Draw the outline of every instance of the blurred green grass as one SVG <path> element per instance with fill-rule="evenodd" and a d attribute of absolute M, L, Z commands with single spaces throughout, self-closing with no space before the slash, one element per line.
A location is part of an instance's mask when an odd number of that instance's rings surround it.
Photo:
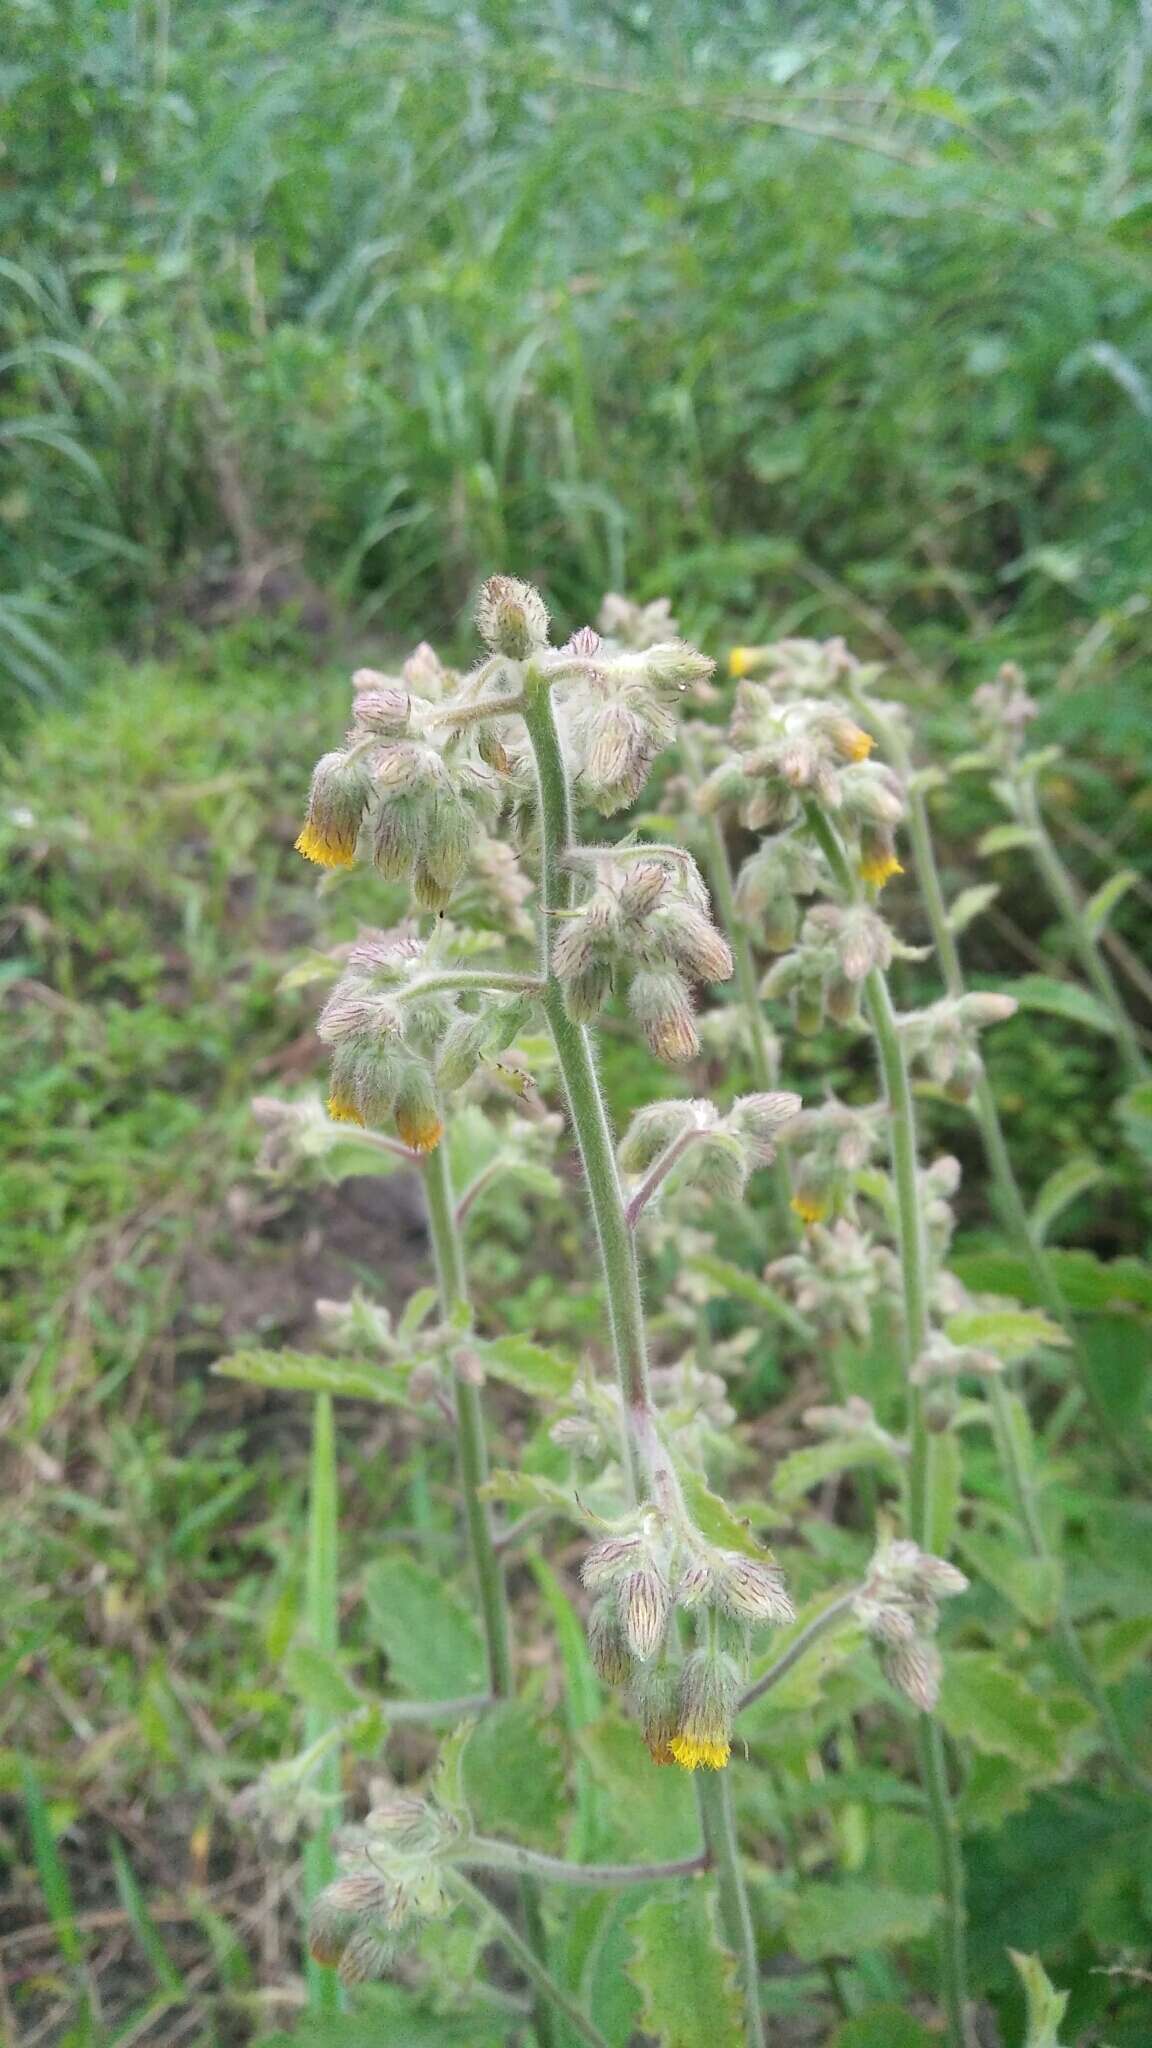
<path fill-rule="evenodd" d="M 803 626 L 827 616 L 827 596 L 805 574 L 833 574 L 935 658 L 964 669 L 1006 652 L 1048 673 L 1065 666 L 1087 624 L 1146 657 L 1152 379 L 1147 17 L 1129 0 L 991 0 L 958 8 L 667 0 L 658 8 L 536 0 L 422 1 L 401 11 L 303 0 L 227 0 L 155 13 L 108 0 L 22 0 L 8 22 L 0 374 L 0 638 L 9 695 L 50 692 L 82 674 L 90 621 L 145 646 L 161 618 L 241 605 L 258 589 L 311 579 L 360 625 L 454 619 L 491 563 L 542 577 L 562 611 L 580 611 L 605 586 L 671 594 L 702 633 L 726 616 Z"/>

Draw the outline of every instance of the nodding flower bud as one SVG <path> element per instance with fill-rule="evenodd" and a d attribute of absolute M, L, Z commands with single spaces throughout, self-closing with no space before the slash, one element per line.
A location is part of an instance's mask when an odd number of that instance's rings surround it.
<path fill-rule="evenodd" d="M 866 1582 L 852 1604 L 857 1619 L 881 1652 L 884 1670 L 890 1681 L 921 1711 L 931 1711 L 938 1699 L 942 1663 L 935 1645 L 939 1599 L 954 1597 L 966 1590 L 969 1581 L 955 1566 L 920 1550 L 916 1544 L 905 1540 L 884 1544 L 874 1555 Z"/>
<path fill-rule="evenodd" d="M 728 1763 L 731 1745 L 731 1729 L 739 1692 L 740 1676 L 735 1662 L 727 1656 L 705 1649 L 693 1652 L 685 1661 L 680 1678 L 677 1729 L 668 1746 L 674 1761 L 689 1771 L 701 1767 L 718 1770 Z"/>
<path fill-rule="evenodd" d="M 733 972 L 733 956 L 728 943 L 703 909 L 686 903 L 678 906 L 674 915 L 668 918 L 665 936 L 670 959 L 695 983 L 717 982 L 729 979 Z"/>
<path fill-rule="evenodd" d="M 593 1592 L 617 1586 L 624 1577 L 644 1561 L 646 1554 L 644 1539 L 638 1531 L 605 1538 L 590 1550 L 584 1560 L 581 1570 L 581 1577 L 586 1588 Z"/>
<path fill-rule="evenodd" d="M 636 1695 L 644 1739 L 653 1762 L 659 1765 L 671 1765 L 677 1761 L 672 1746 L 678 1735 L 680 1723 L 679 1672 L 673 1664 L 657 1664 L 643 1668 L 636 1678 Z"/>
<path fill-rule="evenodd" d="M 784 952 L 796 942 L 800 915 L 797 898 L 813 895 L 825 884 L 824 860 L 801 838 L 792 832 L 768 837 L 742 865 L 736 880 L 736 902 L 741 918 L 754 928 L 768 952 Z"/>
<path fill-rule="evenodd" d="M 1004 1370 L 1003 1362 L 995 1353 L 974 1345 L 956 1345 L 941 1331 L 932 1333 L 912 1368 L 909 1377 L 914 1384 L 923 1386 L 941 1382 L 949 1383 L 967 1375 L 986 1379 L 1001 1376 Z"/>
<path fill-rule="evenodd" d="M 943 1667 L 940 1653 L 935 1643 L 929 1639 L 914 1638 L 893 1646 L 883 1658 L 883 1668 L 890 1683 L 918 1710 L 925 1713 L 932 1712 L 938 1703 Z"/>
<path fill-rule="evenodd" d="M 775 1157 L 777 1137 L 786 1126 L 790 1125 L 802 1109 L 801 1097 L 789 1091 L 776 1091 L 737 1097 L 725 1120 L 728 1127 L 748 1149 L 751 1162 L 756 1168 L 769 1165 Z"/>
<path fill-rule="evenodd" d="M 671 1063 L 680 1063 L 693 1057 L 699 1052 L 699 1039 L 694 1022 L 690 989 L 682 976 L 671 967 L 642 969 L 633 976 L 628 996 L 629 1008 L 649 1048 L 656 1057 Z"/>
<path fill-rule="evenodd" d="M 648 677 L 657 688 L 680 692 L 708 681 L 715 670 L 715 662 L 684 640 L 676 639 L 655 643 L 645 651 L 644 664 Z"/>
<path fill-rule="evenodd" d="M 396 1089 L 393 1114 L 398 1135 L 412 1151 L 423 1154 L 432 1151 L 437 1147 L 443 1134 L 443 1126 L 432 1078 L 425 1066 L 414 1060 L 405 1064 Z"/>
<path fill-rule="evenodd" d="M 370 671 L 361 670 L 352 678 L 356 692 L 353 709 L 356 734 L 372 734 L 384 738 L 395 738 L 406 730 L 411 712 L 411 699 L 407 690 Z M 372 676 L 372 687 L 363 686 L 360 679 Z"/>
<path fill-rule="evenodd" d="M 966 1101 L 983 1069 L 977 1039 L 978 1030 L 1014 1015 L 1017 1005 L 1013 997 L 989 991 L 949 997 L 918 1011 L 904 1013 L 896 1020 L 910 1060 L 922 1066 L 931 1078 L 955 1100 Z"/>
<path fill-rule="evenodd" d="M 604 1683 L 613 1686 L 623 1686 L 632 1680 L 636 1667 L 616 1604 L 612 1599 L 600 1599 L 594 1606 L 589 1618 L 587 1634 L 589 1654 L 594 1670 Z"/>
<path fill-rule="evenodd" d="M 600 633 L 618 645 L 634 651 L 646 651 L 675 635 L 677 622 L 672 614 L 670 599 L 659 598 L 643 606 L 617 593 L 607 593 L 603 599 L 598 618 Z"/>
<path fill-rule="evenodd" d="M 362 821 L 372 792 L 371 776 L 361 755 L 333 751 L 321 757 L 313 773 L 305 822 L 294 848 L 313 863 L 330 868 L 353 866 Z"/>
<path fill-rule="evenodd" d="M 656 1654 L 663 1642 L 671 1611 L 671 1597 L 666 1578 L 652 1562 L 645 1562 L 622 1579 L 617 1594 L 619 1616 L 627 1644 L 633 1656 L 640 1662 L 646 1662 Z"/>
<path fill-rule="evenodd" d="M 897 856 L 894 836 L 890 831 L 880 825 L 866 824 L 861 826 L 858 871 L 862 880 L 878 889 L 883 887 L 889 879 L 905 871 Z"/>
<path fill-rule="evenodd" d="M 773 1562 L 757 1559 L 739 1552 L 720 1551 L 712 1562 L 712 1585 L 715 1602 L 730 1618 L 751 1624 L 762 1623 L 783 1626 L 795 1620 L 795 1610 L 785 1587 L 782 1573 Z"/>
<path fill-rule="evenodd" d="M 316 1025 L 316 1033 L 323 1043 L 335 1045 L 348 1038 L 397 1039 L 401 1034 L 401 1016 L 396 1004 L 386 995 L 376 994 L 364 983 L 348 977 L 338 983 L 322 1009 Z"/>
<path fill-rule="evenodd" d="M 532 586 L 512 577 L 493 576 L 483 586 L 477 603 L 476 624 L 481 638 L 492 651 L 513 660 L 527 660 L 547 647 L 549 618 L 542 597 Z"/>

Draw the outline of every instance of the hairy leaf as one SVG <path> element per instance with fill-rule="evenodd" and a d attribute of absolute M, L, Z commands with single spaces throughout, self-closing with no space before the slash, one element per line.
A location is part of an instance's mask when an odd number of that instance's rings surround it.
<path fill-rule="evenodd" d="M 629 1972 L 643 1998 L 642 2027 L 664 2048 L 742 2048 L 745 2035 L 732 1955 L 720 1945 L 711 1901 L 704 1886 L 695 1885 L 650 1898 L 634 1916 L 631 1925 L 636 1944 Z"/>

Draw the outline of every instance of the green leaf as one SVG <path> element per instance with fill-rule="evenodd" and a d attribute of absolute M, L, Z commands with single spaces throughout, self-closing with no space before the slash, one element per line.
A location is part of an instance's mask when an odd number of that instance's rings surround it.
<path fill-rule="evenodd" d="M 952 903 L 945 921 L 949 930 L 955 935 L 960 935 L 987 909 L 1000 893 L 999 884 L 977 884 L 962 890 Z"/>
<path fill-rule="evenodd" d="M 485 1499 L 515 1507 L 523 1511 L 544 1508 L 578 1522 L 583 1520 L 572 1491 L 540 1475 L 498 1466 L 480 1490 Z"/>
<path fill-rule="evenodd" d="M 1110 1176 L 1096 1160 L 1086 1156 L 1067 1161 L 1050 1175 L 1041 1188 L 1033 1204 L 1032 1215 L 1033 1223 L 1041 1238 L 1046 1238 L 1051 1226 L 1062 1212 L 1083 1193 L 1107 1180 Z"/>
<path fill-rule="evenodd" d="M 1031 828 L 1015 824 L 1005 823 L 989 828 L 977 842 L 976 850 L 979 855 L 987 857 L 1003 852 L 1036 845 L 1040 836 Z"/>
<path fill-rule="evenodd" d="M 631 1924 L 635 1947 L 629 1973 L 643 1999 L 642 2028 L 665 2048 L 742 2048 L 745 2036 L 733 1957 L 719 1942 L 711 1901 L 702 1885 L 650 1898 L 633 1917 Z"/>
<path fill-rule="evenodd" d="M 957 1739 L 970 1741 L 981 1753 L 1003 1756 L 1040 1775 L 1059 1771 L 1062 1746 L 1041 1700 L 1024 1678 L 1007 1668 L 996 1653 L 976 1651 L 952 1651 L 945 1658 L 939 1713 L 943 1726 Z"/>
<path fill-rule="evenodd" d="M 1037 1957 L 1025 1955 L 1010 1949 L 1009 1956 L 1020 1977 L 1025 1992 L 1027 2029 L 1023 2048 L 1061 2048 L 1058 2031 L 1066 2010 L 1069 1994 L 1056 1991 Z"/>
<path fill-rule="evenodd" d="M 488 1711 L 472 1728 L 462 1756 L 462 1782 L 466 1804 L 479 1830 L 543 1847 L 558 1846 L 559 1823 L 567 1808 L 562 1764 L 556 1740 L 532 1706 L 522 1701 L 506 1701 Z"/>
<path fill-rule="evenodd" d="M 954 1429 L 930 1432 L 927 1449 L 927 1495 L 931 1508 L 927 1547 L 937 1556 L 946 1558 L 950 1554 L 961 1494 L 962 1474 L 962 1441 Z"/>
<path fill-rule="evenodd" d="M 334 1659 L 305 1641 L 292 1644 L 284 1659 L 283 1668 L 285 1681 L 292 1693 L 303 1705 L 320 1709 L 327 1717 L 338 1718 L 355 1711 L 364 1704 L 362 1696 Z"/>
<path fill-rule="evenodd" d="M 777 1466 L 773 1480 L 773 1493 L 782 1502 L 797 1501 L 829 1477 L 842 1472 L 863 1468 L 882 1469 L 894 1476 L 899 1472 L 899 1462 L 894 1452 L 880 1442 L 862 1437 L 832 1439 L 805 1447 L 790 1454 Z"/>
<path fill-rule="evenodd" d="M 1089 1633 L 1088 1642 L 1091 1659 L 1098 1678 L 1107 1685 L 1117 1683 L 1132 1669 L 1144 1663 L 1152 1651 L 1152 1615 L 1125 1618 L 1100 1625 Z"/>
<path fill-rule="evenodd" d="M 478 1692 L 484 1685 L 484 1662 L 478 1630 L 470 1613 L 439 1576 L 415 1563 L 407 1554 L 398 1552 L 379 1557 L 363 1574 L 370 1637 L 388 1652 L 390 1678 L 399 1690 L 420 1698 L 443 1699 Z"/>
<path fill-rule="evenodd" d="M 407 1300 L 396 1327 L 397 1337 L 405 1341 L 416 1333 L 436 1307 L 439 1297 L 437 1288 L 430 1286 L 415 1291 Z"/>
<path fill-rule="evenodd" d="M 833 2036 L 827 2048 L 939 2048 L 939 2036 L 928 2032 L 921 2023 L 908 2015 L 902 2008 L 892 2005 L 874 2006 L 846 2021 Z"/>
<path fill-rule="evenodd" d="M 1116 906 L 1127 892 L 1139 879 L 1137 872 L 1131 869 L 1122 869 L 1109 878 L 1084 904 L 1082 914 L 1084 920 L 1094 935 L 1102 930 Z"/>
<path fill-rule="evenodd" d="M 708 1253 L 695 1253 L 686 1260 L 687 1266 L 712 1281 L 723 1293 L 748 1303 L 768 1318 L 782 1321 L 799 1336 L 810 1336 L 810 1328 L 806 1321 L 782 1296 L 747 1269 Z"/>
<path fill-rule="evenodd" d="M 1079 1328 L 1082 1368 L 1103 1410 L 1117 1427 L 1123 1430 L 1142 1429 L 1152 1393 L 1152 1377 L 1148 1328 L 1129 1316 L 1087 1318 Z"/>
<path fill-rule="evenodd" d="M 1070 1340 L 1062 1327 L 1041 1311 L 1033 1309 L 994 1309 L 967 1311 L 950 1317 L 945 1325 L 947 1335 L 954 1343 L 988 1350 L 1008 1364 L 1028 1357 L 1041 1347 L 1065 1348 Z"/>
<path fill-rule="evenodd" d="M 1001 991 L 1015 998 L 1022 1009 L 1053 1015 L 1108 1036 L 1115 1036 L 1115 1025 L 1108 1011 L 1095 995 L 1076 984 L 1040 974 L 1032 974 L 1001 984 Z"/>
<path fill-rule="evenodd" d="M 710 1489 L 700 1475 L 687 1467 L 680 1471 L 681 1486 L 690 1515 L 704 1536 L 712 1543 L 759 1558 L 770 1555 L 749 1526 L 715 1493 Z"/>
<path fill-rule="evenodd" d="M 379 1365 L 288 1350 L 281 1351 L 254 1349 L 238 1351 L 216 1362 L 212 1369 L 215 1374 L 269 1389 L 317 1394 L 323 1393 L 386 1403 L 405 1403 L 404 1388 Z"/>
<path fill-rule="evenodd" d="M 506 1336 L 493 1340 L 475 1341 L 471 1347 L 479 1355 L 486 1374 L 507 1383 L 528 1394 L 546 1400 L 560 1399 L 570 1392 L 576 1376 L 576 1362 L 519 1336 Z"/>
<path fill-rule="evenodd" d="M 601 1795 L 600 1810 L 610 1818 L 613 1834 L 622 1851 L 639 1857 L 676 1858 L 695 1854 L 699 1847 L 699 1819 L 692 1785 L 688 1774 L 652 1766 L 637 1724 L 610 1713 L 592 1727 L 581 1731 L 577 1740 Z"/>
<path fill-rule="evenodd" d="M 985 1530 L 969 1529 L 961 1534 L 958 1545 L 962 1558 L 976 1576 L 991 1586 L 1035 1628 L 1046 1628 L 1055 1618 L 1062 1587 L 1062 1568 L 1057 1558 L 1039 1559 L 1025 1554 L 1020 1547 L 1021 1539 L 1017 1534 L 1008 1542 L 1001 1542 Z"/>
<path fill-rule="evenodd" d="M 810 1961 L 839 1956 L 855 1957 L 863 1950 L 882 1948 L 928 1935 L 941 1907 L 937 1896 L 908 1892 L 860 1881 L 839 1884 L 817 1883 L 792 1894 L 783 1905 L 785 1928 L 790 1945 L 802 1959 Z"/>
<path fill-rule="evenodd" d="M 1128 1303 L 1152 1309 L 1152 1267 L 1128 1256 L 1106 1263 L 1087 1250 L 1054 1249 L 1046 1257 L 1071 1308 L 1091 1311 Z M 1036 1284 L 1026 1260 L 1010 1252 L 986 1251 L 958 1255 L 950 1260 L 951 1268 L 970 1290 L 1009 1295 L 1028 1303 L 1036 1301 Z"/>

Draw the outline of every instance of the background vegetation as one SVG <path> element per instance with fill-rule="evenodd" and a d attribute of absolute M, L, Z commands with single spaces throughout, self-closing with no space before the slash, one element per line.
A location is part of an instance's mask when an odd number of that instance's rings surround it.
<path fill-rule="evenodd" d="M 395 1295 L 427 1261 L 418 1218 L 392 1182 L 358 1216 L 325 1195 L 307 1214 L 251 1177 L 250 1093 L 313 1077 L 312 1000 L 277 985 L 331 917 L 290 852 L 306 772 L 341 720 L 347 651 L 387 650 L 436 625 L 450 648 L 478 576 L 497 567 L 540 579 L 561 616 L 579 624 L 608 586 L 667 596 L 704 643 L 831 630 L 895 661 L 925 731 L 948 750 L 964 745 L 966 689 L 1011 656 L 1042 696 L 1041 737 L 1068 749 L 1048 793 L 1084 888 L 1133 868 L 1111 943 L 1122 974 L 1147 934 L 1152 389 L 1148 13 L 1118 1 L 908 5 L 413 4 L 12 0 L 0 64 L 0 717 L 8 723 L 0 910 L 7 1040 L 0 1101 L 11 1157 L 3 1199 L 8 1507 L 0 1536 L 10 1621 L 0 1655 L 1 2024 L 18 2044 L 253 2043 L 290 2024 L 298 1957 L 288 1858 L 267 1854 L 234 1814 L 234 1792 L 297 1739 L 300 1710 L 281 1669 L 300 1606 L 304 1419 L 205 1376 L 226 1341 L 297 1337 L 317 1296 L 374 1277 L 387 1241 Z M 972 1907 L 980 1987 L 1011 2045 L 1024 2037 L 1007 1947 L 1037 1950 L 1072 1997 L 1069 2038 L 1135 2048 L 1150 2031 L 1148 1821 L 1127 1796 L 1045 1781 L 975 1837 Z M 996 1088 L 1032 1195 L 1072 1158 L 1091 1165 L 1054 1234 L 1105 1259 L 1145 1255 L 1149 1222 L 1140 1127 L 1114 1123 L 1111 1042 L 1069 1011 L 1024 1014 L 996 1039 Z M 387 1425 L 347 1443 L 347 1587 L 387 1535 L 435 1566 L 452 1523 L 451 1459 Z M 1152 1516 L 1086 1436 L 1062 1448 L 1059 1497 L 1085 1612 L 1106 1573 L 1132 1625 L 1148 1619 Z M 939 800 L 950 881 L 997 879 L 1002 896 L 969 942 L 981 978 L 1066 972 L 1050 915 L 1016 858 L 973 853 L 996 808 L 962 782 Z M 512 1202 L 479 1245 L 480 1289 L 509 1325 L 580 1343 L 598 1307 L 562 1281 L 579 1268 L 579 1212 L 558 1209 L 546 1276 L 522 1257 L 539 1220 Z M 1147 1431 L 1147 1279 L 1124 1311 L 1085 1322 L 1117 1428 Z M 968 1250 L 997 1243 L 964 1118 L 939 1112 L 939 1136 L 965 1158 Z M 809 1967 L 794 1981 L 782 1932 L 782 2040 L 825 2040 Z M 901 1815 L 848 1809 L 829 1854 L 851 1872 L 855 1827 L 899 1867 Z M 412 2012 L 404 2042 L 503 2039 L 498 2022 Z M 622 1112 L 649 1090 L 635 1052 L 609 1044 L 607 1076 Z M 765 1336 L 743 1402 L 756 1416 L 788 1393 Z M 894 1985 L 881 1952 L 865 1957 L 864 1995 L 882 2007 Z M 794 1079 L 818 1088 L 832 1056 L 818 1041 Z M 1151 1691 L 1137 1665 L 1124 1708 L 1137 1727 Z"/>

